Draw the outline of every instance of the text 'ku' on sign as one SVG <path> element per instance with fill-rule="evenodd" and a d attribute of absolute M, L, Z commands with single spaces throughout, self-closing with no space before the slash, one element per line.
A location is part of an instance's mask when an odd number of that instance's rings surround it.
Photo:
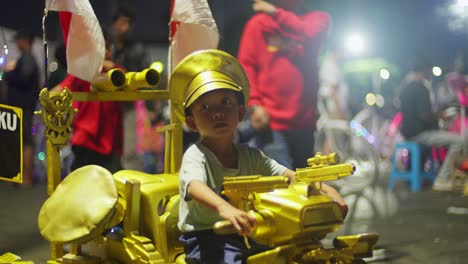
<path fill-rule="evenodd" d="M 22 122 L 23 116 L 22 109 L 20 108 L 0 104 L 0 162 L 1 166 L 0 175 L 0 180 L 3 180 L 15 182 L 22 182 L 23 156 L 23 129 Z"/>

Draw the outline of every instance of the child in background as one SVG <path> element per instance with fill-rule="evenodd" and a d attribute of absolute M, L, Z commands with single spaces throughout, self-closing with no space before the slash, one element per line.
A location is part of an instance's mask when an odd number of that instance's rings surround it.
<path fill-rule="evenodd" d="M 83 166 L 92 164 L 99 165 L 107 169 L 112 173 L 122 169 L 120 159 L 122 152 L 123 129 L 122 112 L 122 106 L 121 102 L 106 101 L 95 101 L 93 102 L 74 102 L 73 105 L 78 111 L 73 122 L 73 130 L 71 140 L 72 150 L 74 155 L 74 159 L 71 168 L 72 171 Z M 61 91 L 64 89 L 68 89 L 73 92 L 90 92 L 91 84 L 72 75 L 68 75 L 64 80 L 53 88 L 52 91 Z M 111 60 L 112 54 L 112 44 L 107 33 L 103 32 L 105 43 L 105 60 L 103 64 L 102 72 L 106 72 L 114 68 L 124 69 Z"/>
<path fill-rule="evenodd" d="M 233 143 L 234 135 L 239 121 L 243 119 L 246 113 L 246 106 L 249 96 L 249 82 L 243 69 L 235 58 L 228 54 L 218 50 L 206 50 L 193 53 L 180 62 L 171 75 L 170 89 L 185 89 L 184 107 L 186 125 L 200 134 L 200 140 L 188 148 L 183 157 L 180 173 L 180 190 L 181 196 L 178 227 L 184 233 L 180 239 L 185 245 L 186 263 L 245 263 L 247 257 L 269 249 L 250 240 L 252 247 L 248 250 L 242 236 L 248 234 L 255 223 L 255 218 L 232 205 L 220 195 L 224 177 L 229 176 L 254 175 L 283 175 L 294 181 L 295 173 L 268 157 L 260 150 L 246 145 Z M 232 235 L 217 235 L 212 229 L 213 224 L 221 220 L 229 220 L 239 233 Z M 343 208 L 347 208 L 345 202 L 335 189 L 323 184 L 322 191 L 335 199 Z"/>
<path fill-rule="evenodd" d="M 161 127 L 165 125 L 165 121 L 163 117 L 161 101 L 136 101 L 135 105 L 137 130 L 137 145 L 136 152 L 143 156 L 143 171 L 150 174 L 161 173 L 163 170 L 163 166 L 164 140 L 164 134 L 157 132 L 157 128 Z"/>

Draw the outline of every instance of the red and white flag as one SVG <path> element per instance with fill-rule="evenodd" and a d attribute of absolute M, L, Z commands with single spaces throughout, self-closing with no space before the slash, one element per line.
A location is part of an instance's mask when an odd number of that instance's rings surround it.
<path fill-rule="evenodd" d="M 46 0 L 46 9 L 59 12 L 63 35 L 66 48 L 68 73 L 87 81 L 93 80 L 101 71 L 104 60 L 105 50 L 105 43 L 101 27 L 92 7 L 89 0 Z"/>
<path fill-rule="evenodd" d="M 216 49 L 219 41 L 219 35 L 218 30 L 207 0 L 172 0 L 171 12 L 170 37 L 169 67 L 170 71 L 185 57 L 196 50 L 207 49 Z"/>

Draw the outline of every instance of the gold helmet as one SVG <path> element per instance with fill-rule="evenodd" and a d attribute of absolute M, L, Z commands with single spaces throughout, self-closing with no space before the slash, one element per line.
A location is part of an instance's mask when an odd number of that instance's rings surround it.
<path fill-rule="evenodd" d="M 57 187 L 50 197 L 47 199 L 41 208 L 38 218 L 38 224 L 40 232 L 44 238 L 51 242 L 60 243 L 83 243 L 91 240 L 97 237 L 105 230 L 114 226 L 122 220 L 117 212 L 118 194 L 117 188 L 112 174 L 105 168 L 95 165 L 88 165 L 77 169 L 69 174 Z"/>
<path fill-rule="evenodd" d="M 184 116 L 185 108 L 189 107 L 192 103 L 202 95 L 208 92 L 219 89 L 229 89 L 243 93 L 246 105 L 248 103 L 250 86 L 246 73 L 236 58 L 225 52 L 213 49 L 195 51 L 186 57 L 176 66 L 171 75 L 169 83 L 169 88 L 171 103 L 175 113 L 180 120 L 184 120 Z"/>

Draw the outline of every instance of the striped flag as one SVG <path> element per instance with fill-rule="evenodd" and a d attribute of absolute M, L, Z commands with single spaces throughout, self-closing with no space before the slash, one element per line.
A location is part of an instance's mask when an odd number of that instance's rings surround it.
<path fill-rule="evenodd" d="M 66 48 L 68 72 L 69 73 L 83 80 L 90 81 L 94 79 L 101 71 L 104 60 L 105 50 L 105 43 L 101 27 L 92 7 L 89 0 L 46 0 L 46 10 L 59 11 L 60 20 Z"/>
<path fill-rule="evenodd" d="M 218 30 L 207 0 L 172 0 L 171 11 L 170 36 L 169 72 L 187 55 L 197 50 L 206 49 L 216 49 L 219 42 L 219 35 Z"/>

